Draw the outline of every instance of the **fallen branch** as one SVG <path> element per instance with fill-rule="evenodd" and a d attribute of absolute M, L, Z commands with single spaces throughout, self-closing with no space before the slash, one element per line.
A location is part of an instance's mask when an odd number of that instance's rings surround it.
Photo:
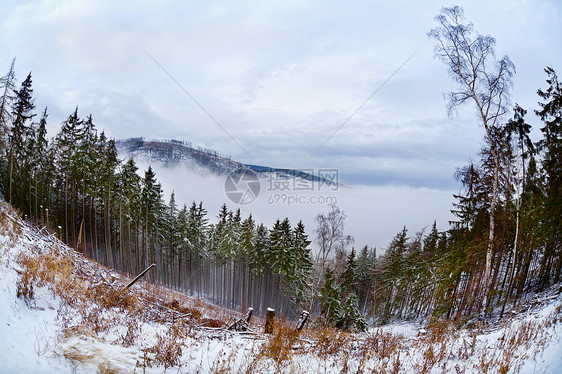
<path fill-rule="evenodd" d="M 153 263 L 151 265 L 138 275 L 121 290 L 121 292 L 123 292 L 128 289 L 133 285 L 149 271 L 155 267 L 157 265 Z"/>

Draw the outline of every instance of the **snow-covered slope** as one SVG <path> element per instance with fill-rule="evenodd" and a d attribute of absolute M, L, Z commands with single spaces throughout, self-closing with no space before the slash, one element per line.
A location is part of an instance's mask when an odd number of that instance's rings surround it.
<path fill-rule="evenodd" d="M 413 373 L 485 372 L 562 373 L 562 298 L 559 288 L 554 288 L 530 300 L 519 314 L 504 321 L 479 328 L 456 330 L 452 324 L 441 323 L 425 328 L 426 334 L 419 334 L 421 327 L 414 324 L 399 324 L 372 329 L 366 334 L 350 334 L 328 329 L 315 329 L 310 325 L 298 336 L 290 323 L 277 329 L 273 335 L 264 335 L 262 321 L 254 320 L 250 326 L 253 331 L 244 334 L 211 327 L 240 316 L 154 285 L 138 282 L 127 291 L 121 292 L 128 279 L 87 259 L 65 246 L 53 235 L 24 223 L 6 202 L 0 202 L 0 373 L 56 373 L 69 372 L 92 373 L 232 372 L 265 373 L 273 372 L 292 373 L 386 372 Z"/>

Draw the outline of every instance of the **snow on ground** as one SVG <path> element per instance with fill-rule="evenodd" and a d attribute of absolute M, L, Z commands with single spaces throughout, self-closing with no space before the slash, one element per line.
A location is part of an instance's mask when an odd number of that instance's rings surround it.
<path fill-rule="evenodd" d="M 425 331 L 423 326 L 416 322 L 397 322 L 389 324 L 376 328 L 370 330 L 375 332 L 377 329 L 384 333 L 387 333 L 393 335 L 400 335 L 406 338 L 410 338 L 415 337 L 419 335 L 420 331 Z"/>
<path fill-rule="evenodd" d="M 28 247 L 34 244 L 23 235 L 15 241 L 4 233 L 0 237 L 0 314 L 1 318 L 0 329 L 0 373 L 52 373 L 69 372 L 70 364 L 53 352 L 56 342 L 58 324 L 56 320 L 59 301 L 51 296 L 46 289 L 36 289 L 37 299 L 30 307 L 21 299 L 16 296 L 16 285 L 18 278 L 18 274 L 15 269 L 19 268 L 14 261 L 15 254 L 26 251 Z M 4 221 L 3 226 L 10 223 Z"/>
<path fill-rule="evenodd" d="M 539 374 L 542 373 L 562 373 L 562 331 L 560 311 L 560 306 L 562 302 L 559 294 L 557 297 L 553 295 L 548 304 L 534 315 L 531 314 L 528 318 L 540 321 L 550 315 L 558 315 L 558 321 L 550 344 L 545 347 L 544 350 L 537 352 L 533 360 L 527 360 L 522 366 L 520 373 L 524 374 L 529 373 Z"/>
<path fill-rule="evenodd" d="M 289 327 L 270 336 L 264 336 L 259 321 L 251 326 L 258 334 L 244 334 L 204 326 L 215 317 L 225 320 L 237 314 L 225 312 L 172 292 L 149 285 L 135 285 L 129 293 L 130 299 L 121 299 L 114 306 L 100 307 L 102 299 L 93 297 L 97 289 L 112 291 L 107 283 L 114 278 L 123 284 L 125 280 L 65 247 L 53 235 L 45 235 L 19 220 L 7 204 L 0 202 L 0 373 L 163 373 L 221 373 L 226 372 L 239 373 L 333 373 L 346 372 L 355 373 L 391 371 L 405 373 L 427 372 L 436 373 L 460 372 L 471 373 L 489 372 L 562 373 L 562 297 L 558 288 L 538 295 L 528 303 L 527 308 L 508 320 L 471 330 L 457 330 L 451 325 L 437 325 L 420 334 L 421 325 L 414 323 L 397 323 L 373 329 L 363 334 L 348 334 L 333 330 L 307 328 L 297 337 Z M 71 281 L 91 292 L 91 302 L 83 304 L 53 293 L 53 285 L 35 286 L 32 298 L 17 297 L 25 270 L 20 255 L 38 256 L 52 253 L 61 261 L 69 259 L 75 268 Z M 203 313 L 199 319 L 183 317 L 169 305 L 171 299 L 190 306 L 192 315 L 197 310 Z M 59 283 L 65 270 L 61 267 Z"/>

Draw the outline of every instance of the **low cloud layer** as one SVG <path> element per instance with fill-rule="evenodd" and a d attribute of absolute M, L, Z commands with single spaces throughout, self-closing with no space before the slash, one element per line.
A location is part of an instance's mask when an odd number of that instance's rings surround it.
<path fill-rule="evenodd" d="M 315 217 L 321 213 L 328 213 L 330 209 L 329 204 L 333 203 L 346 213 L 346 233 L 355 237 L 355 246 L 359 248 L 365 245 L 384 250 L 397 232 L 406 226 L 412 235 L 425 228 L 429 229 L 435 220 L 440 230 L 446 230 L 451 216 L 450 211 L 453 194 L 449 191 L 407 186 L 374 186 L 364 185 L 332 187 L 309 183 L 310 191 L 293 185 L 293 180 L 289 180 L 284 187 L 279 186 L 275 187 L 275 177 L 262 179 L 260 192 L 256 199 L 250 203 L 241 205 L 231 201 L 225 192 L 225 176 L 202 175 L 182 167 L 165 167 L 153 162 L 152 167 L 164 189 L 166 198 L 174 191 L 177 205 L 203 202 L 211 222 L 215 222 L 221 205 L 225 204 L 233 211 L 239 208 L 244 218 L 251 214 L 255 220 L 271 228 L 276 219 L 288 217 L 293 225 L 302 220 L 312 241 L 314 237 Z M 140 170 L 148 169 L 149 163 L 145 161 L 139 163 Z"/>

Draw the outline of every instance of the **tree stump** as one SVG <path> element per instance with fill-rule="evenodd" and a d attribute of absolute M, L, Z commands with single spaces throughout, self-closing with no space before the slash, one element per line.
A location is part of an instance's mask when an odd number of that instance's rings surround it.
<path fill-rule="evenodd" d="M 298 321 L 297 322 L 296 327 L 297 331 L 301 331 L 307 321 L 309 316 L 309 312 L 305 310 L 303 310 Z"/>
<path fill-rule="evenodd" d="M 245 322 L 249 325 L 253 312 L 253 308 L 249 307 L 251 308 L 248 308 L 247 313 L 245 318 Z"/>
<path fill-rule="evenodd" d="M 275 310 L 271 308 L 267 308 L 266 317 L 266 319 L 264 331 L 265 334 L 272 334 L 273 332 L 274 323 L 275 315 Z"/>

